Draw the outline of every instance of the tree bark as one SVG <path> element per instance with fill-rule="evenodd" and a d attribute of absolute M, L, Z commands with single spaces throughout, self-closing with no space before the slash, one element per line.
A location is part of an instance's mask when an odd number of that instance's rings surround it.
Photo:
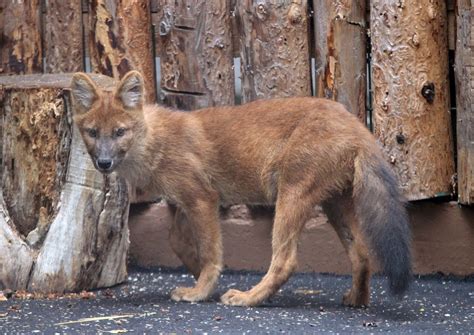
<path fill-rule="evenodd" d="M 45 72 L 50 73 L 55 73 L 76 72 L 84 70 L 84 53 L 83 36 L 82 13 L 82 5 L 81 0 L 63 1 L 65 0 L 46 0 L 45 4 L 46 10 L 44 25 L 44 45 L 45 67 Z"/>
<path fill-rule="evenodd" d="M 358 116 L 362 122 L 366 123 L 366 25 L 365 20 L 366 10 L 364 1 L 356 1 L 336 2 L 329 0 L 313 0 L 314 16 L 315 44 L 316 76 L 316 96 L 335 100 L 341 102 L 352 113 Z"/>
<path fill-rule="evenodd" d="M 41 73 L 43 69 L 42 58 L 41 35 L 40 4 L 39 0 L 23 1 L 9 0 L 5 0 L 0 6 L 3 7 L 3 36 L 1 36 L 0 61 L 0 74 L 16 74 Z"/>
<path fill-rule="evenodd" d="M 92 68 L 94 72 L 103 74 L 117 78 L 122 78 L 129 70 L 137 70 L 143 75 L 146 89 L 146 101 L 153 104 L 156 100 L 156 92 L 154 64 L 152 42 L 150 5 L 148 0 L 120 0 L 116 1 L 100 0 L 91 0 L 89 8 L 90 26 L 90 32 L 89 45 Z"/>
<path fill-rule="evenodd" d="M 240 50 L 242 81 L 242 98 L 243 102 L 264 98 L 305 95 L 311 95 L 307 10 L 307 1 L 303 0 L 290 2 L 265 0 L 258 1 L 245 0 L 237 2 L 236 8 L 240 39 Z"/>
<path fill-rule="evenodd" d="M 128 247 L 128 194 L 125 182 L 114 175 L 105 178 L 95 170 L 77 130 L 71 123 L 72 107 L 68 88 L 72 75 L 27 75 L 23 76 L 0 77 L 0 92 L 2 111 L 5 119 L 3 136 L 2 193 L 0 197 L 0 289 L 24 289 L 43 292 L 56 292 L 75 291 L 113 285 L 126 280 L 126 254 Z M 111 78 L 95 76 L 98 86 L 111 90 L 114 86 Z"/>
<path fill-rule="evenodd" d="M 161 0 L 159 8 L 161 18 L 157 29 L 159 36 L 159 44 L 162 48 L 161 57 L 161 93 L 160 100 L 166 105 L 186 110 L 218 105 L 234 105 L 234 80 L 230 15 L 228 1 L 214 0 L 200 0 L 194 1 L 188 0 L 177 2 L 169 0 Z"/>
<path fill-rule="evenodd" d="M 455 66 L 457 98 L 457 145 L 458 171 L 458 199 L 460 203 L 470 205 L 474 204 L 474 101 L 473 97 L 474 91 L 474 11 L 470 1 L 466 0 L 458 0 L 457 15 L 456 53 Z"/>
<path fill-rule="evenodd" d="M 445 2 L 441 0 L 404 1 L 374 0 L 371 4 L 372 72 L 374 92 L 374 101 L 373 122 L 375 134 L 380 140 L 398 176 L 405 194 L 409 200 L 425 199 L 441 195 L 449 195 L 452 191 L 452 178 L 454 174 L 453 146 L 449 108 L 447 28 L 447 16 Z"/>

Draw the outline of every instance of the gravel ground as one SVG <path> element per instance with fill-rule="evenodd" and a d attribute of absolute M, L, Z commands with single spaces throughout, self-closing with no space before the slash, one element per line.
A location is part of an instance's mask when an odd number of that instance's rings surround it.
<path fill-rule="evenodd" d="M 458 279 L 439 276 L 422 277 L 415 280 L 409 293 L 400 301 L 387 295 L 385 279 L 376 276 L 372 282 L 371 306 L 366 309 L 347 308 L 340 304 L 343 292 L 350 286 L 350 277 L 318 274 L 295 274 L 277 295 L 260 307 L 252 308 L 228 307 L 218 303 L 219 296 L 229 288 L 247 289 L 259 281 L 262 274 L 245 272 L 227 272 L 222 276 L 218 290 L 210 302 L 193 304 L 172 302 L 169 298 L 169 291 L 177 285 L 192 285 L 193 279 L 183 272 L 164 269 L 143 270 L 131 269 L 128 283 L 106 290 L 100 290 L 82 297 L 43 299 L 23 299 L 16 297 L 0 302 L 0 333 L 88 334 L 93 333 L 155 333 L 159 332 L 196 333 L 367 333 L 388 332 L 394 333 L 465 334 L 474 333 L 474 278 Z"/>

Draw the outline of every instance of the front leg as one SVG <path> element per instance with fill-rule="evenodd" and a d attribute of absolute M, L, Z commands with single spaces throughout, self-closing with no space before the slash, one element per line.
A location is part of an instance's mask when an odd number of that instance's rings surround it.
<path fill-rule="evenodd" d="M 193 230 L 190 223 L 185 214 L 180 208 L 170 204 L 169 207 L 173 215 L 173 221 L 169 233 L 169 241 L 172 248 L 175 253 L 187 269 L 187 270 L 191 272 L 196 280 L 199 278 L 200 272 L 199 255 L 198 257 L 197 245 Z"/>
<path fill-rule="evenodd" d="M 218 204 L 216 200 L 211 201 L 209 200 L 198 199 L 193 201 L 191 205 L 183 206 L 183 210 L 186 216 L 192 230 L 196 247 L 198 260 L 200 271 L 195 287 L 179 287 L 172 291 L 171 298 L 176 301 L 184 301 L 193 302 L 205 300 L 210 296 L 216 287 L 222 268 L 223 258 L 222 245 L 222 241 L 218 216 Z"/>

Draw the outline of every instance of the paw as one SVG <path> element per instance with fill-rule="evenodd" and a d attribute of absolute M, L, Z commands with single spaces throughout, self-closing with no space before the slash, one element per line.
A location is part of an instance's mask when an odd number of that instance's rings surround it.
<path fill-rule="evenodd" d="M 351 290 L 350 290 L 344 294 L 343 299 L 343 305 L 351 307 L 362 308 L 367 307 L 369 303 L 369 297 L 368 293 L 366 294 L 360 294 L 360 292 L 355 292 L 359 294 L 353 294 L 355 293 Z"/>
<path fill-rule="evenodd" d="M 226 305 L 237 306 L 254 306 L 258 304 L 258 302 L 252 301 L 250 294 L 247 292 L 243 292 L 238 290 L 232 289 L 226 292 L 221 298 L 221 302 Z"/>
<path fill-rule="evenodd" d="M 178 287 L 172 291 L 171 294 L 171 299 L 175 301 L 197 302 L 205 300 L 208 296 L 206 293 L 195 289 L 194 287 Z"/>

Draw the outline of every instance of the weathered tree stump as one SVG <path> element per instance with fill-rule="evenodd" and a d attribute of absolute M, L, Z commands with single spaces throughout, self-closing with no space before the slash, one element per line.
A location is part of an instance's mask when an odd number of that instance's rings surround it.
<path fill-rule="evenodd" d="M 128 195 L 126 183 L 114 175 L 104 177 L 94 169 L 77 130 L 71 123 L 72 109 L 69 88 L 71 75 L 28 75 L 24 76 L 0 77 L 0 107 L 4 119 L 3 136 L 2 193 L 0 197 L 0 289 L 23 289 L 42 292 L 62 292 L 110 286 L 126 280 L 126 255 L 128 247 Z M 96 75 L 95 79 L 99 86 L 109 89 L 113 88 L 113 79 Z"/>
<path fill-rule="evenodd" d="M 403 191 L 409 200 L 425 199 L 441 195 L 449 195 L 452 191 L 452 180 L 454 173 L 453 143 L 451 129 L 451 117 L 449 110 L 447 14 L 445 1 L 439 0 L 406 1 L 372 0 L 371 6 L 372 75 L 374 91 L 373 120 L 374 132 L 381 142 L 399 178 Z"/>

